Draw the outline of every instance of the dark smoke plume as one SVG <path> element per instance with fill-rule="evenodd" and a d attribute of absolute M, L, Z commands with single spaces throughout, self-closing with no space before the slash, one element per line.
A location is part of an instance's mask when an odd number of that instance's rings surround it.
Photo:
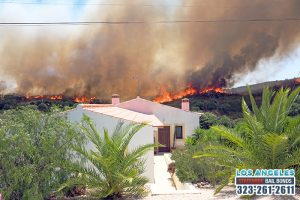
<path fill-rule="evenodd" d="M 35 31 L 24 34 L 21 27 L 0 28 L 0 33 L 5 36 L 0 39 L 0 68 L 3 74 L 15 80 L 17 85 L 16 92 L 24 94 L 56 94 L 96 96 L 102 99 L 114 93 L 119 93 L 122 97 L 129 98 L 138 95 L 149 97 L 158 95 L 162 86 L 171 91 L 181 90 L 190 83 L 198 89 L 210 86 L 231 86 L 234 82 L 233 75 L 241 73 L 246 73 L 254 70 L 260 60 L 274 56 L 284 57 L 298 46 L 300 37 L 300 21 L 278 21 L 258 22 L 248 21 L 226 22 L 218 22 L 218 20 L 235 19 L 241 20 L 254 19 L 267 19 L 296 17 L 300 18 L 300 0 L 254 0 L 250 1 L 236 0 L 214 0 L 212 1 L 181 1 L 185 5 L 195 5 L 195 7 L 153 7 L 129 5 L 125 6 L 113 7 L 107 12 L 103 13 L 103 8 L 90 11 L 81 21 L 145 21 L 150 23 L 138 24 L 101 25 L 74 27 L 34 27 Z M 158 24 L 150 22 L 161 20 L 216 20 L 216 22 L 194 23 Z M 69 34 L 59 34 L 68 29 L 72 29 Z M 158 1 L 150 1 L 152 5 Z M 141 1 L 132 1 L 137 4 Z"/>

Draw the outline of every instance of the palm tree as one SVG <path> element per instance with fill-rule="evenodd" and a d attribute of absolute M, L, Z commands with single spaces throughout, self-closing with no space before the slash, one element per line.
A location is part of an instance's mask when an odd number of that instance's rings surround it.
<path fill-rule="evenodd" d="M 77 162 L 74 167 L 77 176 L 72 176 L 62 188 L 77 185 L 85 185 L 91 191 L 91 195 L 102 198 L 116 198 L 126 196 L 131 196 L 135 197 L 144 195 L 146 190 L 145 190 L 144 186 L 149 180 L 141 174 L 144 172 L 144 161 L 142 157 L 147 151 L 152 150 L 157 145 L 153 144 L 148 144 L 140 146 L 130 151 L 128 150 L 128 146 L 131 140 L 136 133 L 146 125 L 144 124 L 131 124 L 126 126 L 122 123 L 118 124 L 111 137 L 108 132 L 108 131 L 104 129 L 103 138 L 101 135 L 96 129 L 91 120 L 86 116 L 84 116 L 82 128 L 88 138 L 95 148 L 87 151 L 84 147 L 74 147 L 74 150 L 80 154 L 88 163 L 84 164 Z"/>
<path fill-rule="evenodd" d="M 250 90 L 248 87 L 252 109 L 252 113 L 244 100 L 242 100 L 243 118 L 243 124 L 238 129 L 229 129 L 222 126 L 215 126 L 211 128 L 228 142 L 217 144 L 207 145 L 203 151 L 194 156 L 195 158 L 208 157 L 216 159 L 218 165 L 222 166 L 224 170 L 222 173 L 223 179 L 221 186 L 217 188 L 216 192 L 219 192 L 224 186 L 233 181 L 235 174 L 235 169 L 279 168 L 296 168 L 296 177 L 300 177 L 299 169 L 300 163 L 300 117 L 291 118 L 288 115 L 292 105 L 299 93 L 300 87 L 291 92 L 290 89 L 281 88 L 277 93 L 267 88 L 263 89 L 262 101 L 260 107 L 258 107 Z"/>

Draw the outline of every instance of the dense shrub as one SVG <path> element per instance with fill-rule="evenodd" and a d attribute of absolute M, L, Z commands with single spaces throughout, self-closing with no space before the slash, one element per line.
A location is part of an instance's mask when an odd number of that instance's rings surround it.
<path fill-rule="evenodd" d="M 187 138 L 185 144 L 185 149 L 176 149 L 172 154 L 172 159 L 175 160 L 176 168 L 176 175 L 178 176 L 179 180 L 184 182 L 187 181 L 195 182 L 200 181 L 210 181 L 213 185 L 219 182 L 218 171 L 222 169 L 218 166 L 216 166 L 213 159 L 209 158 L 203 159 L 205 160 L 194 159 L 193 156 L 196 152 L 202 151 L 206 144 L 211 143 L 209 144 L 214 144 L 219 142 L 220 138 L 215 135 L 213 131 L 209 129 L 207 130 L 198 128 L 195 132 L 192 137 Z"/>
<path fill-rule="evenodd" d="M 193 158 L 194 154 L 198 152 L 203 150 L 206 145 L 211 144 L 228 143 L 228 140 L 223 139 L 210 128 L 211 126 L 218 125 L 223 125 L 227 127 L 232 128 L 235 126 L 236 120 L 232 120 L 226 116 L 217 116 L 212 113 L 205 113 L 200 116 L 200 127 L 195 130 L 192 136 L 187 138 L 185 142 L 185 147 L 183 150 L 179 149 L 175 150 L 172 155 L 172 159 L 174 159 L 176 163 L 176 174 L 181 181 L 208 181 L 214 184 L 218 183 L 220 178 L 218 176 L 220 167 L 216 166 L 214 160 L 215 159 L 207 158 L 201 160 Z"/>
<path fill-rule="evenodd" d="M 72 145 L 81 145 L 82 139 L 79 132 L 74 129 L 63 117 L 57 113 L 46 114 L 29 108 L 19 108 L 21 109 L 6 111 L 0 116 L 0 191 L 6 200 L 30 199 L 35 200 L 43 199 L 50 196 L 66 179 L 70 175 L 67 167 L 69 164 L 69 160 L 76 155 L 70 151 Z"/>
<path fill-rule="evenodd" d="M 236 120 L 233 120 L 229 118 L 230 117 L 223 115 L 225 116 L 218 116 L 212 113 L 206 112 L 208 113 L 203 113 L 199 118 L 199 127 L 203 129 L 209 129 L 211 126 L 216 125 L 223 125 L 230 128 L 233 128 L 235 125 Z"/>
<path fill-rule="evenodd" d="M 190 146 L 190 147 L 183 149 L 185 150 L 176 149 L 172 154 L 172 159 L 175 160 L 176 166 L 176 174 L 179 179 L 181 182 L 190 181 L 197 181 L 202 179 L 205 180 L 207 179 L 207 169 L 208 165 L 204 162 L 199 160 L 200 159 L 193 159 L 192 157 L 197 151 L 197 147 L 195 146 Z"/>

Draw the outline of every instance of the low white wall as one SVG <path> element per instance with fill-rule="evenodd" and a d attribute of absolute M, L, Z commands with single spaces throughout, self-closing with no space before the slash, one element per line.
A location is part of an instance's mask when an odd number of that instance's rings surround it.
<path fill-rule="evenodd" d="M 102 134 L 103 134 L 103 129 L 106 128 L 111 135 L 115 129 L 116 125 L 121 121 L 119 118 L 112 117 L 110 116 L 97 113 L 90 111 L 84 110 L 79 106 L 75 109 L 71 110 L 68 114 L 68 119 L 73 122 L 80 122 L 84 113 L 92 119 L 98 131 Z M 132 150 L 141 145 L 148 144 L 153 144 L 154 142 L 154 128 L 148 125 L 143 128 L 133 137 L 131 142 L 129 145 L 129 151 Z M 145 171 L 144 176 L 145 176 L 149 179 L 150 183 L 154 183 L 154 151 L 152 150 L 145 154 L 144 158 L 145 160 Z M 89 144 L 88 143 L 87 148 L 93 148 L 93 144 Z M 123 125 L 130 124 L 130 122 L 129 121 L 123 120 L 125 124 Z"/>

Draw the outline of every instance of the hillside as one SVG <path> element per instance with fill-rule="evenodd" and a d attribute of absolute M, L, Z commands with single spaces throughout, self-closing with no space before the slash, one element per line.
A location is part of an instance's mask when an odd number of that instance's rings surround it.
<path fill-rule="evenodd" d="M 242 117 L 241 108 L 241 101 L 243 96 L 248 104 L 249 103 L 249 99 L 247 90 L 247 86 L 226 90 L 226 93 L 220 93 L 213 91 L 205 93 L 187 96 L 190 100 L 191 108 L 193 111 L 204 112 L 211 112 L 218 115 L 226 115 L 234 119 Z M 64 110 L 72 108 L 77 105 L 78 101 L 73 97 L 68 97 L 52 98 L 56 96 L 41 96 L 29 98 L 15 94 L 9 94 L 0 96 L 0 111 L 15 108 L 19 106 L 28 105 L 36 106 L 38 110 L 44 111 L 48 111 L 54 106 L 59 107 Z M 264 86 L 269 86 L 275 89 L 282 87 L 280 86 L 293 88 L 300 85 L 300 82 L 296 81 L 298 79 L 291 79 L 289 80 L 268 82 L 252 85 L 250 86 L 254 94 L 254 97 L 259 104 L 261 100 L 261 93 Z M 94 98 L 78 98 L 81 99 L 86 99 L 86 101 L 81 101 L 88 103 L 109 103 L 109 100 L 102 100 Z M 299 97 L 293 108 L 291 114 L 296 115 L 300 113 L 300 99 Z M 172 101 L 164 104 L 180 108 L 181 104 L 181 99 L 177 99 L 179 100 Z"/>
<path fill-rule="evenodd" d="M 244 97 L 249 106 L 250 102 L 247 89 L 245 85 L 244 87 L 240 87 L 227 90 L 227 93 L 210 93 L 193 95 L 188 97 L 190 100 L 191 110 L 201 112 L 211 112 L 218 115 L 226 115 L 234 119 L 242 117 L 241 101 L 243 97 Z M 258 104 L 260 104 L 261 100 L 261 94 L 264 87 L 267 86 L 271 87 L 275 90 L 281 87 L 287 87 L 294 88 L 300 85 L 294 78 L 289 80 L 277 81 L 268 82 L 252 85 L 250 87 Z M 299 96 L 296 102 L 295 102 L 290 115 L 296 115 L 300 114 L 300 98 Z M 181 104 L 181 100 L 176 100 L 165 104 L 168 105 L 180 108 Z"/>
<path fill-rule="evenodd" d="M 262 91 L 264 87 L 269 86 L 267 87 L 272 87 L 275 89 L 277 89 L 281 87 L 288 87 L 293 88 L 298 85 L 300 85 L 300 80 L 298 79 L 288 79 L 284 80 L 281 80 L 265 82 L 256 84 L 250 85 L 251 89 L 254 94 L 260 94 Z M 227 90 L 228 93 L 244 95 L 246 95 L 248 94 L 247 90 L 247 86 L 240 86 L 242 87 L 238 87 L 230 89 Z"/>

